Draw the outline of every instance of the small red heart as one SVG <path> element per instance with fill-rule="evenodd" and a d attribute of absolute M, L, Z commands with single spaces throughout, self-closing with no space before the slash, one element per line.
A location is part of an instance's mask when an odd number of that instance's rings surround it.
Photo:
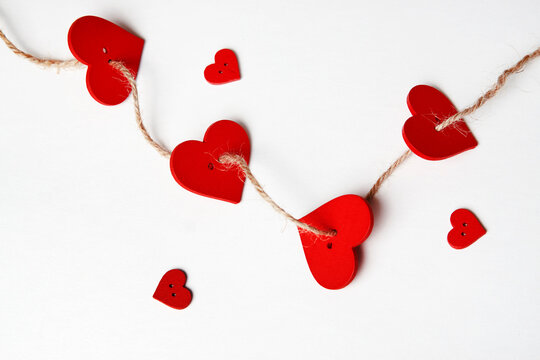
<path fill-rule="evenodd" d="M 452 228 L 448 234 L 447 239 L 450 246 L 456 249 L 463 249 L 471 245 L 487 232 L 475 215 L 470 211 L 466 209 L 457 209 L 451 214 L 450 221 L 453 228 Z"/>
<path fill-rule="evenodd" d="M 420 157 L 429 160 L 440 160 L 445 159 L 474 148 L 479 144 L 463 119 L 439 131 L 435 127 L 445 119 L 457 113 L 457 110 L 446 96 L 436 89 L 426 85 L 418 85 L 411 89 L 408 95 L 407 102 L 410 110 L 413 116 L 406 121 L 403 127 L 402 134 L 405 141 L 410 150 Z"/>
<path fill-rule="evenodd" d="M 200 195 L 233 203 L 239 203 L 241 199 L 244 185 L 245 177 L 244 173 L 233 167 L 226 166 L 218 162 L 219 157 L 225 153 L 230 153 L 240 155 L 249 163 L 250 153 L 250 142 L 246 131 L 238 124 L 229 120 L 221 120 L 211 125 L 206 131 L 203 142 L 192 140 L 186 141 L 178 145 L 173 151 L 170 158 L 170 165 L 172 174 L 176 181 L 185 189 Z"/>
<path fill-rule="evenodd" d="M 87 88 L 94 99 L 103 105 L 116 105 L 124 101 L 129 95 L 131 91 L 123 75 L 109 64 L 109 60 L 121 61 L 132 73 L 136 78 L 144 44 L 144 40 L 136 36 L 107 20 L 93 16 L 86 16 L 78 19 L 71 25 L 68 35 L 68 42 L 70 50 L 77 60 L 88 66 L 86 77 Z"/>
<path fill-rule="evenodd" d="M 173 269 L 164 274 L 157 287 L 153 296 L 153 298 L 172 308 L 181 310 L 190 305 L 192 298 L 192 294 L 190 290 L 185 287 L 187 277 L 184 271 L 177 269 Z"/>
<path fill-rule="evenodd" d="M 357 247 L 369 236 L 373 225 L 373 215 L 370 207 L 364 199 L 356 195 L 344 195 L 329 201 L 301 219 L 301 221 L 323 230 L 336 230 L 337 234 L 333 237 L 320 236 L 299 228 L 299 232 L 307 262 L 311 272 L 317 282 L 322 286 L 328 289 L 341 289 L 348 285 L 355 276 L 358 265 Z"/>
<path fill-rule="evenodd" d="M 219 84 L 223 84 L 238 80 L 240 79 L 240 72 L 237 58 L 234 52 L 229 49 L 221 49 L 215 55 L 215 63 L 209 65 L 205 68 L 204 75 L 205 79 L 210 83 L 215 85 Z"/>

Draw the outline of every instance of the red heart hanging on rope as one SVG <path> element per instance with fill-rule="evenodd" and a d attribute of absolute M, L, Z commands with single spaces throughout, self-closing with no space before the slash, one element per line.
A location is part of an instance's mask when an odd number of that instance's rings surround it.
<path fill-rule="evenodd" d="M 248 135 L 240 125 L 230 120 L 222 120 L 213 124 L 208 128 L 202 141 L 189 140 L 178 145 L 173 151 L 170 158 L 170 164 L 172 175 L 179 184 L 186 189 L 199 195 L 238 204 L 241 199 L 246 175 L 237 168 L 223 165 L 217 161 L 222 154 L 229 153 L 240 155 L 249 163 L 250 153 L 250 144 Z"/>
<path fill-rule="evenodd" d="M 205 79 L 210 83 L 215 85 L 219 84 L 223 84 L 238 80 L 240 79 L 240 72 L 237 58 L 234 52 L 229 49 L 221 49 L 215 55 L 215 63 L 209 65 L 205 68 L 204 75 Z"/>
<path fill-rule="evenodd" d="M 450 246 L 456 249 L 463 249 L 471 245 L 481 237 L 487 233 L 485 229 L 475 215 L 470 211 L 466 209 L 457 209 L 451 214 L 450 221 L 453 228 L 452 228 L 448 234 L 447 239 Z"/>
<path fill-rule="evenodd" d="M 299 220 L 322 230 L 336 230 L 337 234 L 333 237 L 320 236 L 302 229 L 298 228 L 304 251 L 310 270 L 316 281 L 322 286 L 328 289 L 341 289 L 348 285 L 355 276 L 358 265 L 357 247 L 369 236 L 373 225 L 373 215 L 370 207 L 364 199 L 356 195 L 344 195 L 329 201 L 301 219 Z"/>
<path fill-rule="evenodd" d="M 85 16 L 77 20 L 71 25 L 68 35 L 68 42 L 70 50 L 77 60 L 88 66 L 86 77 L 87 88 L 93 98 L 100 103 L 106 105 L 116 105 L 124 101 L 129 95 L 131 91 L 123 75 L 110 65 L 108 61 L 121 61 L 132 73 L 136 78 L 144 44 L 144 40 L 132 34 L 118 26 L 104 19 L 93 16 Z"/>
<path fill-rule="evenodd" d="M 410 90 L 407 100 L 408 106 L 413 116 L 406 121 L 403 127 L 402 134 L 405 141 L 410 150 L 420 157 L 429 160 L 442 160 L 453 156 L 476 147 L 478 144 L 474 136 L 463 119 L 439 131 L 435 127 L 444 120 L 457 113 L 456 109 L 447 97 L 435 88 L 425 85 L 418 85 Z"/>
<path fill-rule="evenodd" d="M 173 269 L 164 274 L 157 287 L 153 296 L 153 298 L 172 308 L 181 310 L 189 306 L 192 300 L 192 292 L 187 288 L 185 286 L 187 278 L 186 274 L 181 270 L 177 269 Z"/>

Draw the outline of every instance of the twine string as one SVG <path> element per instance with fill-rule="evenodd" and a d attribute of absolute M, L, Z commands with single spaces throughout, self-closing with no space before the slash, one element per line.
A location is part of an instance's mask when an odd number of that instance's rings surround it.
<path fill-rule="evenodd" d="M 534 51 L 526 55 L 517 62 L 517 63 L 503 71 L 503 72 L 489 90 L 488 90 L 470 106 L 448 118 L 436 126 L 436 130 L 440 131 L 458 121 L 462 118 L 473 113 L 482 106 L 489 100 L 494 97 L 505 84 L 509 76 L 522 70 L 527 63 L 540 56 L 540 47 Z"/>
<path fill-rule="evenodd" d="M 338 233 L 334 230 L 324 231 L 297 219 L 277 204 L 267 193 L 252 173 L 252 172 L 244 157 L 237 154 L 225 153 L 218 158 L 219 162 L 225 164 L 238 166 L 245 175 L 248 180 L 250 181 L 257 192 L 265 201 L 271 205 L 274 210 L 285 218 L 293 223 L 300 228 L 320 236 L 327 236 L 332 237 Z"/>
<path fill-rule="evenodd" d="M 393 172 L 404 162 L 407 160 L 412 153 L 411 150 L 407 150 L 392 163 L 386 171 L 381 174 L 367 194 L 366 199 L 367 201 L 371 201 L 382 185 L 385 180 L 390 177 Z"/>
<path fill-rule="evenodd" d="M 73 59 L 68 60 L 46 59 L 40 58 L 27 53 L 17 48 L 5 35 L 1 29 L 0 31 L 0 37 L 9 49 L 15 54 L 35 64 L 45 67 L 56 67 L 58 71 L 62 69 L 75 68 L 82 68 L 83 64 L 78 61 L 79 60 Z"/>
<path fill-rule="evenodd" d="M 128 82 L 132 95 L 136 122 L 145 140 L 161 155 L 166 158 L 170 158 L 171 152 L 155 141 L 149 134 L 143 122 L 140 109 L 139 96 L 135 77 L 132 73 L 122 62 L 118 61 L 109 61 L 109 64 L 118 71 L 125 77 Z"/>
<path fill-rule="evenodd" d="M 294 223 L 299 228 L 319 236 L 332 237 L 337 235 L 336 230 L 322 230 L 301 221 L 294 217 L 275 202 L 267 193 L 253 174 L 249 166 L 243 157 L 237 154 L 226 153 L 220 156 L 219 161 L 224 164 L 237 166 L 252 184 L 257 192 L 275 211 L 288 220 Z M 497 94 L 506 83 L 509 76 L 521 71 L 527 63 L 540 56 L 540 47 L 526 55 L 514 65 L 503 72 L 498 78 L 495 84 L 481 96 L 470 106 L 449 117 L 434 128 L 439 131 L 459 121 L 463 121 L 462 118 L 473 113 Z M 170 158 L 171 152 L 154 140 L 149 134 L 142 120 L 138 90 L 135 78 L 129 69 L 120 61 L 109 61 L 110 65 L 118 71 L 126 78 L 132 94 L 136 122 L 145 140 L 161 155 L 166 158 Z M 43 67 L 55 67 L 59 70 L 66 68 L 79 68 L 84 65 L 75 59 L 69 60 L 43 59 L 27 53 L 19 49 L 6 37 L 0 29 L 0 37 L 6 45 L 13 53 Z M 394 172 L 401 165 L 409 158 L 412 153 L 409 149 L 402 153 L 378 178 L 365 197 L 367 201 L 371 201 L 382 185 Z"/>

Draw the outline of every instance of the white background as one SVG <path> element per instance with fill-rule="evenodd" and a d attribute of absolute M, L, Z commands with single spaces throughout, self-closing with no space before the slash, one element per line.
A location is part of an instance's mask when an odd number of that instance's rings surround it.
<path fill-rule="evenodd" d="M 241 204 L 234 205 L 197 196 L 175 184 L 166 161 L 145 143 L 134 123 L 131 99 L 116 107 L 105 107 L 92 100 L 84 85 L 85 70 L 62 71 L 44 70 L 13 55 L 0 46 L 0 359 L 537 359 L 540 355 L 540 274 L 538 222 L 540 215 L 539 166 L 540 106 L 540 59 L 513 78 L 496 98 L 467 120 L 480 144 L 476 149 L 439 163 L 413 157 L 383 186 L 374 204 L 375 228 L 363 247 L 363 263 L 355 280 L 344 290 L 329 291 L 318 286 L 309 273 L 297 231 L 269 208 L 247 183 Z M 139 76 L 142 111 L 150 132 L 169 149 L 188 139 L 200 140 L 209 124 L 221 119 L 238 120 L 249 132 L 252 143 L 252 170 L 276 201 L 296 216 L 302 216 L 334 197 L 348 193 L 365 194 L 382 171 L 405 149 L 400 129 L 409 115 L 405 97 L 412 86 L 423 83 L 439 87 L 460 109 L 468 105 L 493 83 L 500 72 L 540 44 L 540 4 L 537 0 L 491 1 L 305 1 L 142 1 L 4 0 L 0 6 L 0 28 L 20 47 L 39 56 L 71 59 L 66 39 L 69 25 L 80 16 L 93 14 L 121 24 L 146 40 Z M 474 210 L 489 233 L 464 251 L 455 251 L 446 242 L 450 213 L 461 206 Z M 185 311 L 172 310 L 151 298 L 163 273 L 172 268 L 184 268 L 195 299 Z M 227 47 L 237 51 L 243 79 L 225 86 L 208 85 L 202 72 L 217 50 Z"/>

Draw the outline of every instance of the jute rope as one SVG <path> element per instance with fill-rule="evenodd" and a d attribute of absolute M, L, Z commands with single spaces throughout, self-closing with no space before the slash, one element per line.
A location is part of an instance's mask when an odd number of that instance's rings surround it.
<path fill-rule="evenodd" d="M 84 65 L 75 59 L 66 60 L 46 59 L 36 57 L 25 52 L 17 48 L 5 35 L 1 29 L 0 31 L 0 37 L 9 49 L 15 54 L 21 57 L 38 65 L 46 67 L 56 67 L 58 70 L 72 68 L 82 68 Z"/>
<path fill-rule="evenodd" d="M 249 166 L 243 157 L 237 154 L 226 153 L 220 156 L 219 161 L 224 164 L 238 166 L 252 184 L 261 198 L 271 205 L 274 210 L 300 228 L 320 236 L 331 237 L 338 233 L 334 230 L 322 230 L 301 221 L 294 217 L 275 202 L 267 193 L 252 173 Z M 498 78 L 496 83 L 470 106 L 448 118 L 436 126 L 436 130 L 440 131 L 474 112 L 497 94 L 507 81 L 509 76 L 522 70 L 527 63 L 540 56 L 540 47 L 534 51 L 526 55 L 514 65 L 503 72 Z M 132 93 L 136 122 L 145 140 L 162 156 L 170 158 L 171 152 L 155 141 L 149 134 L 143 123 L 140 109 L 139 96 L 135 77 L 121 61 L 110 61 L 110 65 L 120 72 L 126 79 Z M 67 68 L 82 67 L 81 63 L 76 60 L 65 60 L 43 59 L 33 56 L 18 49 L 0 30 L 0 37 L 12 52 L 34 63 L 47 67 Z M 393 173 L 397 168 L 409 158 L 412 152 L 408 149 L 390 165 L 386 171 L 382 173 L 365 197 L 368 201 L 372 200 L 383 184 Z"/>
<path fill-rule="evenodd" d="M 170 158 L 171 152 L 155 141 L 149 134 L 143 123 L 140 108 L 139 100 L 139 96 L 137 86 L 135 78 L 131 72 L 122 62 L 116 61 L 109 61 L 110 65 L 121 73 L 127 80 L 132 93 L 134 108 L 136 122 L 143 136 L 148 143 L 161 155 L 167 158 Z"/>
<path fill-rule="evenodd" d="M 540 56 L 540 46 L 538 49 L 526 55 L 514 65 L 504 71 L 498 78 L 495 84 L 470 106 L 450 117 L 445 120 L 435 128 L 440 131 L 458 121 L 462 118 L 473 113 L 474 112 L 497 94 L 500 89 L 505 85 L 509 76 L 522 70 L 527 63 Z"/>
<path fill-rule="evenodd" d="M 260 196 L 268 203 L 272 206 L 274 210 L 290 221 L 294 223 L 296 226 L 305 230 L 321 236 L 334 236 L 338 233 L 334 230 L 324 231 L 303 222 L 295 218 L 281 207 L 271 198 L 253 175 L 245 159 L 241 156 L 236 154 L 227 153 L 220 156 L 219 162 L 225 164 L 235 165 L 239 166 L 242 171 L 252 184 Z"/>
<path fill-rule="evenodd" d="M 378 191 L 382 185 L 385 180 L 404 162 L 405 162 L 412 153 L 410 150 L 406 150 L 403 154 L 392 163 L 386 171 L 381 174 L 366 196 L 366 201 L 370 201 Z"/>

